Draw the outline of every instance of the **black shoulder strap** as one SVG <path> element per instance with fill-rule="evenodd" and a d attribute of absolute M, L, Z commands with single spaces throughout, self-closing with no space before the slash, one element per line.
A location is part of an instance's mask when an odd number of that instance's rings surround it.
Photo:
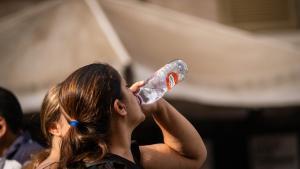
<path fill-rule="evenodd" d="M 91 169 L 104 169 L 108 168 L 111 169 L 109 168 L 111 165 L 110 166 L 111 162 L 110 160 L 103 159 L 100 161 L 91 163 L 87 163 L 85 164 L 86 168 Z"/>
<path fill-rule="evenodd" d="M 135 163 L 138 164 L 140 164 L 140 157 L 141 159 L 140 151 L 138 143 L 134 140 L 133 140 L 131 144 L 131 149 Z"/>
<path fill-rule="evenodd" d="M 126 163 L 122 162 L 119 158 L 117 158 L 111 154 L 107 154 L 102 160 L 97 162 L 85 164 L 86 168 L 89 169 L 125 169 L 129 167 L 126 167 Z M 140 166 L 140 151 L 138 143 L 136 141 L 132 141 L 131 145 L 131 149 L 135 163 L 139 166 Z"/>
<path fill-rule="evenodd" d="M 92 163 L 86 164 L 86 168 L 89 169 L 126 169 L 126 166 L 122 163 L 121 163 L 115 159 L 113 158 L 109 158 L 105 159 L 105 158 L 101 160 L 102 161 Z"/>

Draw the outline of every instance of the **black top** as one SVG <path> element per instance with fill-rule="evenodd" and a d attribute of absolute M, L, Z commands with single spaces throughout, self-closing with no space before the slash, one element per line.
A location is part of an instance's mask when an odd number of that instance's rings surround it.
<path fill-rule="evenodd" d="M 140 164 L 140 152 L 138 144 L 136 142 L 132 142 L 131 147 L 132 155 L 133 153 L 134 162 L 128 160 L 118 155 L 110 153 L 106 154 L 103 159 L 99 162 L 85 164 L 88 169 L 143 169 Z"/>

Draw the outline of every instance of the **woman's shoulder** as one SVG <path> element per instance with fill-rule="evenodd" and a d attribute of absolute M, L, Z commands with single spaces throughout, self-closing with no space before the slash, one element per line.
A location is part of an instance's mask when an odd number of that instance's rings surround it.
<path fill-rule="evenodd" d="M 142 169 L 140 166 L 124 158 L 114 154 L 107 154 L 101 161 L 93 163 L 86 164 L 86 167 L 89 169 Z"/>
<path fill-rule="evenodd" d="M 54 169 L 58 168 L 59 164 L 59 162 L 55 162 L 47 161 L 48 162 L 44 162 L 38 165 L 35 169 Z"/>
<path fill-rule="evenodd" d="M 106 154 L 102 160 L 98 162 L 86 164 L 87 168 L 90 169 L 142 169 L 141 165 L 140 164 L 140 153 L 139 146 L 137 142 L 133 140 L 131 143 L 131 151 L 133 155 L 134 161 L 134 162 L 128 160 L 118 155 L 110 153 Z"/>

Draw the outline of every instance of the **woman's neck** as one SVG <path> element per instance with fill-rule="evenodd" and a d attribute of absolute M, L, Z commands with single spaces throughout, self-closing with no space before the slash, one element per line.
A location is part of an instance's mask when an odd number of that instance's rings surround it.
<path fill-rule="evenodd" d="M 44 167 L 60 161 L 60 157 L 61 143 L 61 138 L 56 136 L 53 136 L 52 140 L 52 144 L 49 156 L 38 166 L 43 167 Z"/>
<path fill-rule="evenodd" d="M 62 138 L 57 136 L 53 136 L 52 140 L 52 144 L 51 151 L 49 157 L 49 158 L 54 159 L 58 161 L 60 160 L 60 154 L 61 150 Z"/>
<path fill-rule="evenodd" d="M 124 158 L 134 162 L 133 157 L 131 151 L 131 132 L 126 129 L 126 128 L 116 126 L 111 128 L 115 130 L 112 130 L 111 133 L 112 133 L 110 138 L 109 147 L 109 151 L 110 153 L 118 155 Z"/>

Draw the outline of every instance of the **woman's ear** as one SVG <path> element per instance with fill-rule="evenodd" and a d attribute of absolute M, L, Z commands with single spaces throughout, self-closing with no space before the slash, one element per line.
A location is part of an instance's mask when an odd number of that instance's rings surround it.
<path fill-rule="evenodd" d="M 62 136 L 60 124 L 59 126 L 57 123 L 54 123 L 50 124 L 50 125 L 48 129 L 49 132 L 53 135 L 58 136 Z"/>
<path fill-rule="evenodd" d="M 123 116 L 127 115 L 126 106 L 123 102 L 118 99 L 117 98 L 114 102 L 114 108 L 115 112 L 122 116 Z"/>
<path fill-rule="evenodd" d="M 4 118 L 0 116 L 0 139 L 4 136 L 7 131 L 7 124 Z"/>

